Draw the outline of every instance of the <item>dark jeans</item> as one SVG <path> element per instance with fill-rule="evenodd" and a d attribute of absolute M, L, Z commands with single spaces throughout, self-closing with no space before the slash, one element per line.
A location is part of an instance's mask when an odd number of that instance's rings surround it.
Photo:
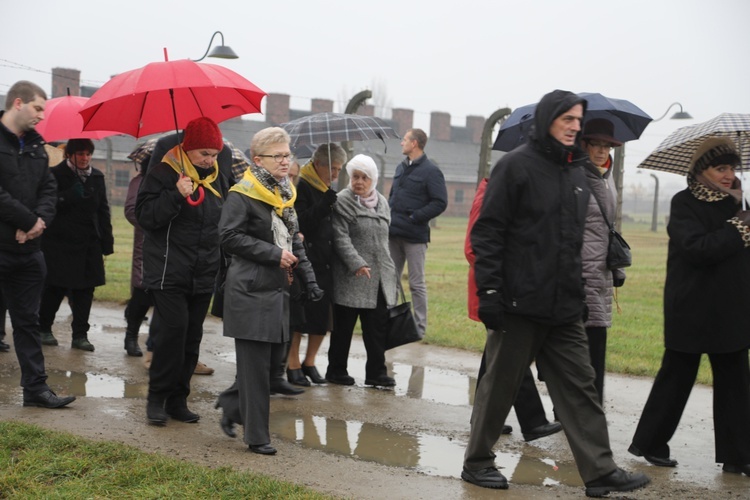
<path fill-rule="evenodd" d="M 94 288 L 76 289 L 71 289 L 53 286 L 45 286 L 42 295 L 39 316 L 40 330 L 46 332 L 51 332 L 55 317 L 63 299 L 67 294 L 69 297 L 69 303 L 73 316 L 72 325 L 72 339 L 87 338 L 90 325 L 88 321 L 93 300 Z"/>
<path fill-rule="evenodd" d="M 41 340 L 39 332 L 39 318 L 38 314 L 41 295 L 46 274 L 46 264 L 41 251 L 28 254 L 18 254 L 0 251 L 0 285 L 7 309 L 11 319 L 14 345 L 21 371 L 21 385 L 26 395 L 48 390 Z"/>
<path fill-rule="evenodd" d="M 193 295 L 179 290 L 150 290 L 154 300 L 154 316 L 159 326 L 158 333 L 153 340 L 153 357 L 149 372 L 149 382 L 148 401 L 153 402 L 166 403 L 167 407 L 172 406 L 179 407 L 185 403 L 190 392 L 190 381 L 197 363 L 203 331 L 203 323 L 207 313 L 211 297 L 210 293 Z"/>
<path fill-rule="evenodd" d="M 366 379 L 373 379 L 387 374 L 387 368 L 385 364 L 385 337 L 387 333 L 388 311 L 383 292 L 379 290 L 376 309 L 353 308 L 336 304 L 334 308 L 334 328 L 332 332 L 328 354 L 329 363 L 327 373 L 333 376 L 347 374 L 349 352 L 354 328 L 358 318 L 361 323 L 365 348 L 367 353 L 366 372 Z"/>

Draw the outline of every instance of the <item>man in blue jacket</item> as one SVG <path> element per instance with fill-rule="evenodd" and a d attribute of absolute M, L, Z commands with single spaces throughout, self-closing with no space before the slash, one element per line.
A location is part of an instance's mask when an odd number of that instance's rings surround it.
<path fill-rule="evenodd" d="M 404 264 L 408 264 L 409 286 L 417 325 L 420 332 L 425 333 L 427 322 L 427 292 L 424 273 L 426 252 L 430 237 L 429 221 L 443 212 L 447 206 L 447 190 L 443 174 L 437 166 L 429 160 L 424 151 L 428 138 L 422 129 L 409 129 L 401 140 L 402 152 L 407 157 L 396 169 L 389 197 L 389 203 L 391 211 L 391 223 L 389 231 L 389 249 L 399 277 L 403 274 Z"/>
<path fill-rule="evenodd" d="M 56 182 L 48 167 L 48 157 L 44 147 L 45 141 L 34 127 L 43 119 L 47 95 L 38 85 L 27 81 L 19 81 L 10 88 L 6 97 L 5 110 L 0 113 L 0 285 L 13 326 L 13 342 L 21 370 L 21 385 L 23 389 L 23 405 L 50 408 L 63 407 L 75 400 L 75 396 L 59 397 L 48 387 L 39 328 L 39 307 L 47 268 L 40 246 L 40 237 L 55 215 L 57 196 Z"/>
<path fill-rule="evenodd" d="M 495 467 L 493 450 L 528 366 L 535 360 L 539 372 L 543 377 L 589 496 L 600 497 L 612 491 L 629 491 L 643 486 L 650 481 L 644 474 L 624 472 L 613 460 L 604 412 L 598 401 L 582 317 L 584 305 L 581 252 L 589 195 L 587 180 L 581 167 L 588 157 L 577 145 L 587 102 L 571 92 L 556 90 L 544 96 L 536 108 L 533 127 L 529 141 L 503 157 L 493 169 L 479 216 L 471 232 L 471 242 L 475 255 L 475 278 L 479 300 L 478 316 L 487 328 L 486 373 L 478 385 L 471 420 L 471 429 L 461 476 L 466 481 L 482 487 L 506 489 L 509 482 Z"/>

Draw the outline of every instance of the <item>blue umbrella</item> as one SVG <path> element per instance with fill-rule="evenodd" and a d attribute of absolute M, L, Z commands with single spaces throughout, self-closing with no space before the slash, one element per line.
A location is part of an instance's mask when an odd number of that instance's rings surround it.
<path fill-rule="evenodd" d="M 604 118 L 614 123 L 614 138 L 622 143 L 638 139 L 648 124 L 653 120 L 649 115 L 629 101 L 621 99 L 610 98 L 598 93 L 578 93 L 580 97 L 586 99 L 588 103 L 584 121 L 596 118 Z M 509 151 L 526 142 L 534 120 L 536 103 L 520 107 L 513 111 L 500 128 L 492 149 L 502 151 Z"/>

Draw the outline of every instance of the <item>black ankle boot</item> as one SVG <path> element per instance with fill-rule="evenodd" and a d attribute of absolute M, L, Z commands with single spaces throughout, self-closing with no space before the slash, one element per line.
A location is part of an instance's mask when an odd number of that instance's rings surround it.
<path fill-rule="evenodd" d="M 168 419 L 168 415 L 164 408 L 163 402 L 152 401 L 148 401 L 146 410 L 148 422 L 153 425 L 165 425 Z"/>
<path fill-rule="evenodd" d="M 137 337 L 130 337 L 126 336 L 124 343 L 124 347 L 127 352 L 128 356 L 138 357 L 142 357 L 143 354 L 138 344 Z"/>

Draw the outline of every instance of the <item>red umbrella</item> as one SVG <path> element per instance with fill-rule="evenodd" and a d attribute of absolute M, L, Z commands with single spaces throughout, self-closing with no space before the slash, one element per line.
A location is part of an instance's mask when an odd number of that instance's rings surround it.
<path fill-rule="evenodd" d="M 62 141 L 74 138 L 84 138 L 98 140 L 117 134 L 121 132 L 100 130 L 92 131 L 83 131 L 83 119 L 79 112 L 88 101 L 89 97 L 69 96 L 55 98 L 48 100 L 45 107 L 45 119 L 36 125 L 36 130 L 48 141 Z"/>
<path fill-rule="evenodd" d="M 260 112 L 260 103 L 266 93 L 240 75 L 222 66 L 195 62 L 186 59 L 151 63 L 141 68 L 126 72 L 113 77 L 98 90 L 80 112 L 84 121 L 84 130 L 116 130 L 138 138 L 155 133 L 184 128 L 192 119 L 203 116 L 208 117 L 218 123 L 240 115 Z"/>

